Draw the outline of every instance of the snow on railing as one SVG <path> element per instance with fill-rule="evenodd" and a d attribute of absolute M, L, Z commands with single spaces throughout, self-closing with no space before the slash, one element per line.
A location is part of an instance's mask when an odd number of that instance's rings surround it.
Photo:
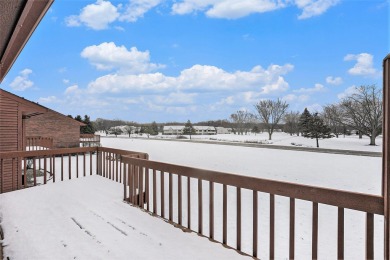
<path fill-rule="evenodd" d="M 374 215 L 384 215 L 384 199 L 380 196 L 371 195 L 271 180 L 193 168 L 136 158 L 124 155 L 120 160 L 126 165 L 122 165 L 124 190 L 124 200 L 166 220 L 170 223 L 185 229 L 194 231 L 224 245 L 255 257 L 259 257 L 259 214 L 263 210 L 259 207 L 264 204 L 269 205 L 268 219 L 268 250 L 264 246 L 260 249 L 268 251 L 264 254 L 273 260 L 277 247 L 280 252 L 281 247 L 275 245 L 276 230 L 282 216 L 276 216 L 276 197 L 279 202 L 285 200 L 285 204 L 289 209 L 287 224 L 289 237 L 288 246 L 288 258 L 293 260 L 296 256 L 296 250 L 302 242 L 296 235 L 297 212 L 302 209 L 302 201 L 306 201 L 307 215 L 312 215 L 311 224 L 311 253 L 309 257 L 317 259 L 320 245 L 319 240 L 319 208 L 328 205 L 337 210 L 337 218 L 333 223 L 337 230 L 336 238 L 332 242 L 337 241 L 337 259 L 343 259 L 345 255 L 345 223 L 350 217 L 345 218 L 345 210 L 350 209 L 358 211 L 365 215 L 365 234 L 363 239 L 364 243 L 365 257 L 371 260 L 374 256 Z M 242 233 L 246 235 L 244 250 Z M 227 242 L 235 239 L 235 245 Z"/>
<path fill-rule="evenodd" d="M 30 151 L 26 151 L 4 152 L 0 153 L 0 193 L 7 192 L 29 187 L 67 179 L 77 178 L 81 175 L 91 175 L 96 173 L 96 160 L 97 148 L 69 148 L 65 149 L 40 150 Z"/>
<path fill-rule="evenodd" d="M 82 147 L 92 147 L 101 146 L 100 141 L 100 135 L 88 134 L 80 134 L 80 143 Z"/>

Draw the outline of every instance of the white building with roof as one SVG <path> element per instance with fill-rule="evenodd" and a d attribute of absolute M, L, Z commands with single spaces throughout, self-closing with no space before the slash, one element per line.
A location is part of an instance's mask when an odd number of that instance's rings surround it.
<path fill-rule="evenodd" d="M 203 135 L 215 135 L 217 132 L 215 127 L 211 126 L 193 126 L 195 130 L 196 134 Z"/>
<path fill-rule="evenodd" d="M 184 127 L 186 126 L 172 125 L 170 126 L 164 126 L 163 129 L 163 134 L 168 135 L 182 135 L 183 133 Z"/>
<path fill-rule="evenodd" d="M 216 129 L 216 133 L 219 134 L 231 134 L 232 130 L 231 128 L 219 127 L 215 127 Z"/>

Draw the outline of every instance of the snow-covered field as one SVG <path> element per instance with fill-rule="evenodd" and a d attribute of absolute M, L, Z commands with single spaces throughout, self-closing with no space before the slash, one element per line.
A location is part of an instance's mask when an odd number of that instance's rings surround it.
<path fill-rule="evenodd" d="M 191 138 L 193 140 L 212 141 L 229 142 L 258 143 L 272 145 L 293 146 L 316 147 L 316 139 L 305 138 L 301 136 L 292 136 L 286 133 L 280 132 L 275 132 L 272 136 L 272 140 L 268 140 L 268 133 L 264 133 L 254 134 L 248 133 L 247 135 L 229 134 L 207 135 L 192 135 Z M 369 146 L 370 141 L 368 136 L 364 136 L 360 140 L 357 135 L 344 136 L 340 134 L 339 138 L 334 137 L 330 139 L 320 139 L 319 144 L 320 148 L 350 150 L 363 151 L 382 152 L 382 137 L 378 136 L 376 139 L 376 146 Z M 159 139 L 176 139 L 177 135 L 165 135 L 151 136 L 147 137 L 144 133 L 142 136 L 134 134 L 130 135 L 134 139 L 140 138 Z M 128 138 L 128 135 L 120 135 L 119 138 Z M 189 140 L 189 135 L 184 137 Z M 105 137 L 105 134 L 99 133 L 104 137 Z M 116 137 L 113 135 L 109 135 L 109 137 Z"/>
<path fill-rule="evenodd" d="M 381 158 L 357 156 L 315 153 L 231 146 L 222 146 L 210 144 L 171 142 L 163 142 L 156 140 L 149 140 L 118 138 L 102 138 L 103 146 L 113 147 L 150 153 L 150 159 L 160 161 L 238 174 L 325 187 L 379 195 L 381 191 Z M 336 243 L 337 211 L 335 207 L 320 205 L 319 230 L 319 240 L 321 245 L 319 250 L 320 258 L 325 259 L 336 259 Z M 346 210 L 346 259 L 364 259 L 364 223 L 365 214 Z M 311 259 L 311 203 L 297 200 L 296 224 L 297 258 L 302 259 Z M 276 256 L 279 260 L 288 258 L 288 198 L 276 197 L 276 204 Z M 266 259 L 269 257 L 267 248 L 269 244 L 269 196 L 265 194 L 259 194 L 259 214 L 260 218 L 259 237 L 260 258 Z M 243 209 L 243 251 L 251 253 L 251 213 L 252 194 L 248 191 L 242 191 Z M 232 205 L 228 207 L 228 230 L 229 236 L 228 245 L 235 246 L 235 192 L 233 188 L 227 191 Z M 383 219 L 380 215 L 375 217 L 376 238 L 376 256 L 380 259 L 382 255 Z M 215 215 L 216 227 L 221 224 L 221 208 L 217 206 Z M 207 189 L 205 185 L 204 192 L 204 202 L 208 199 Z M 221 240 L 221 228 L 216 234 L 216 240 Z M 204 207 L 204 219 L 208 218 L 208 208 Z M 215 194 L 221 194 L 221 187 L 215 187 Z M 203 227 L 207 236 L 208 224 L 206 220 Z M 191 216 L 196 230 L 196 214 Z M 216 196 L 216 206 L 221 201 L 221 197 Z M 196 193 L 196 182 L 192 186 Z M 196 212 L 196 206 L 191 212 Z"/>
<path fill-rule="evenodd" d="M 6 235 L 11 234 L 7 241 L 6 254 L 14 256 L 25 248 L 39 255 L 49 252 L 60 255 L 67 259 L 76 251 L 82 259 L 95 258 L 94 250 L 105 259 L 141 259 L 151 257 L 163 259 L 189 259 L 209 257 L 227 259 L 239 255 L 194 235 L 185 234 L 160 220 L 150 216 L 121 202 L 122 198 L 122 185 L 106 180 L 100 181 L 98 176 L 97 176 L 0 195 L 1 204 L 2 224 Z M 268 149 L 195 143 L 172 142 L 155 140 L 131 139 L 123 137 L 111 138 L 102 137 L 102 146 L 150 153 L 150 160 L 160 161 L 238 174 L 365 193 L 381 194 L 381 158 Z M 336 259 L 337 208 L 320 204 L 319 209 L 319 259 Z M 364 244 L 365 214 L 346 209 L 345 214 L 345 258 L 350 259 L 364 259 Z M 296 259 L 311 259 L 311 203 L 297 200 L 296 205 Z M 276 196 L 276 259 L 288 259 L 288 232 L 289 206 L 287 198 Z M 268 259 L 269 233 L 269 195 L 259 193 L 259 258 Z M 243 251 L 251 253 L 252 193 L 244 190 L 242 194 L 242 204 Z M 233 188 L 228 190 L 229 203 L 228 210 L 228 244 L 235 247 L 235 192 Z M 383 258 L 383 217 L 375 215 L 375 257 L 379 259 Z M 221 201 L 221 188 L 216 184 L 215 191 L 216 206 L 215 211 L 216 240 L 221 240 Z M 208 207 L 204 206 L 204 231 L 208 235 Z M 176 248 L 189 248 L 197 246 L 190 254 L 176 252 Z M 196 211 L 192 210 L 192 228 L 196 229 Z M 208 255 L 213 253 L 218 254 L 220 249 L 229 256 Z M 204 203 L 208 198 L 208 189 L 204 188 Z M 167 246 L 163 249 L 155 244 L 158 242 Z M 343 147 L 354 147 L 348 141 Z M 22 255 L 11 259 L 24 259 Z M 129 236 L 125 236 L 119 230 L 123 231 Z M 60 230 L 61 225 L 66 231 Z M 133 246 L 134 240 L 139 241 Z M 80 252 L 80 248 L 87 248 Z"/>

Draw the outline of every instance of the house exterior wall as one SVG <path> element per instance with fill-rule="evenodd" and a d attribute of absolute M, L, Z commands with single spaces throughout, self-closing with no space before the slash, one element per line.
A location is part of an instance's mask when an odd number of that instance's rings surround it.
<path fill-rule="evenodd" d="M 184 126 L 164 126 L 163 130 L 163 134 L 168 135 L 181 135 L 183 134 Z"/>
<path fill-rule="evenodd" d="M 32 117 L 26 120 L 26 136 L 35 136 L 48 137 L 53 138 L 53 148 L 61 148 L 80 147 L 80 126 L 77 122 L 58 113 L 51 111 L 47 112 L 47 113 Z"/>
<path fill-rule="evenodd" d="M 231 134 L 231 129 L 222 127 L 216 127 L 216 130 L 217 134 Z"/>
<path fill-rule="evenodd" d="M 0 94 L 0 152 L 15 151 L 21 149 L 23 145 L 22 133 L 21 114 L 19 111 L 19 103 Z M 1 169 L 0 184 L 0 188 L 1 192 L 5 192 L 12 191 L 16 186 L 18 182 L 18 172 L 20 168 L 17 166 L 21 163 L 17 160 L 7 159 L 3 159 L 0 165 Z M 17 173 L 12 175 L 12 172 Z"/>
<path fill-rule="evenodd" d="M 207 126 L 194 126 L 194 128 L 196 132 L 196 134 L 205 135 L 214 135 L 216 134 L 216 130 L 215 127 Z"/>

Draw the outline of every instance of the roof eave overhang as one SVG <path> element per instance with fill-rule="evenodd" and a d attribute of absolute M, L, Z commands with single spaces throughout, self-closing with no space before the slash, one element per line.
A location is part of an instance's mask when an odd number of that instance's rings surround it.
<path fill-rule="evenodd" d="M 43 17 L 47 11 L 50 7 L 54 0 L 28 0 L 22 12 L 19 17 L 18 21 L 14 29 L 11 37 L 8 42 L 7 47 L 4 53 L 0 58 L 0 84 L 10 69 L 22 50 Z"/>

